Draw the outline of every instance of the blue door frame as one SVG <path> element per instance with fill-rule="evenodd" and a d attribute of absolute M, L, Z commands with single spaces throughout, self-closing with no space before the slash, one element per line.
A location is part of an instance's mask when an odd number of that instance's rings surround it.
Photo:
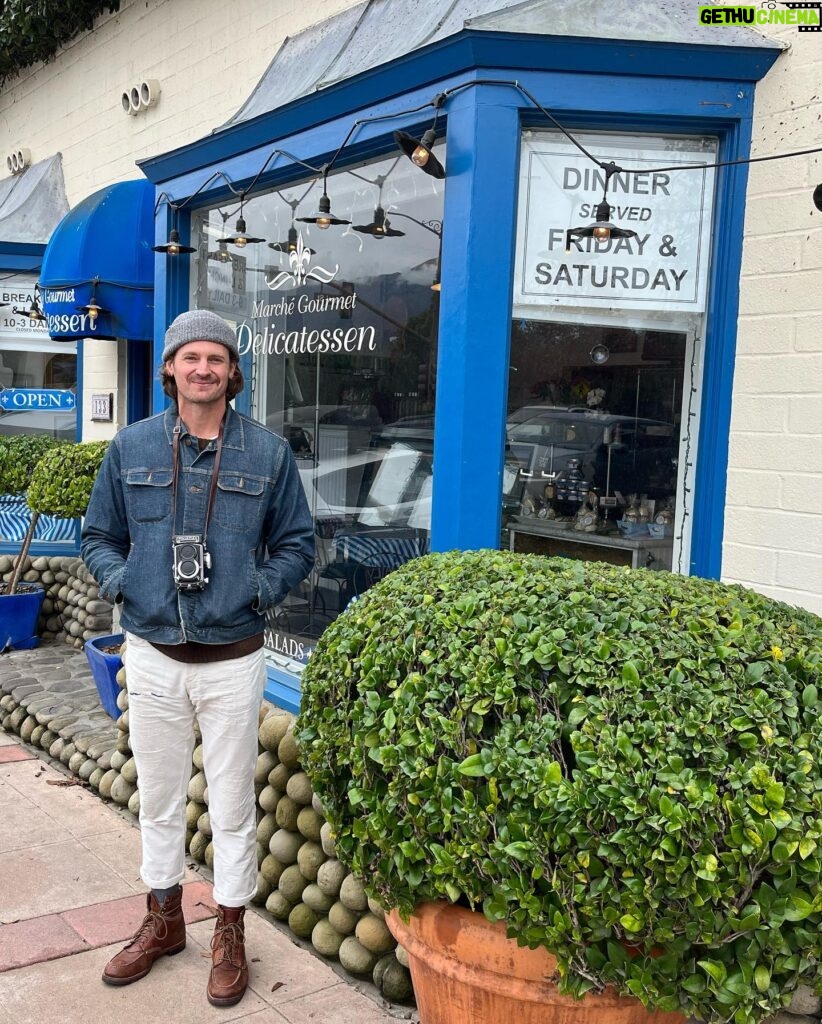
<path fill-rule="evenodd" d="M 499 546 L 520 143 L 522 129 L 548 123 L 514 84 L 520 83 L 568 129 L 715 135 L 719 140 L 718 161 L 745 160 L 750 150 L 754 85 L 776 60 L 777 51 L 681 46 L 495 35 L 466 32 L 335 87 L 175 152 L 140 164 L 155 186 L 180 201 L 202 188 L 196 205 L 211 205 L 228 195 L 218 175 L 211 189 L 204 183 L 219 170 L 239 187 L 251 181 L 276 147 L 317 166 L 333 154 L 355 120 L 361 124 L 336 166 L 390 150 L 393 129 L 415 130 L 431 122 L 425 113 L 403 113 L 430 102 L 437 93 L 470 83 L 453 94 L 443 109 L 447 146 L 435 433 L 435 471 L 432 507 L 433 550 L 495 548 Z M 743 164 L 717 171 L 698 461 L 695 473 L 690 573 L 718 579 L 720 568 L 747 167 Z M 156 339 L 188 300 L 188 260 L 159 259 L 156 283 Z M 277 156 L 259 179 L 260 189 L 305 175 L 304 167 Z M 294 681 L 284 673 L 276 684 L 278 703 L 296 706 Z M 156 242 L 164 241 L 170 224 L 168 215 L 156 218 Z M 179 226 L 184 237 L 190 226 L 190 210 L 182 209 Z"/>

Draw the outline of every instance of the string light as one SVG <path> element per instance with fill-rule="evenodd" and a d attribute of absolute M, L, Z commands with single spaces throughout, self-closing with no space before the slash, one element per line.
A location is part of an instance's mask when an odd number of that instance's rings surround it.
<path fill-rule="evenodd" d="M 630 175 L 728 167 L 822 153 L 822 146 L 760 157 L 750 157 L 733 160 L 655 168 L 622 168 L 596 157 L 517 80 L 475 79 L 457 85 L 436 94 L 432 100 L 409 109 L 355 120 L 335 153 L 323 167 L 315 167 L 281 149 L 274 149 L 268 156 L 249 184 L 240 193 L 225 172 L 217 170 L 189 196 L 177 201 L 165 192 L 158 197 L 155 214 L 164 198 L 174 212 L 174 226 L 165 245 L 153 247 L 155 251 L 176 255 L 195 251 L 190 246 L 182 246 L 176 224 L 177 211 L 186 206 L 217 178 L 222 178 L 232 193 L 243 198 L 251 193 L 264 172 L 276 157 L 283 156 L 319 175 L 324 188 L 316 212 L 310 216 L 296 219 L 324 230 L 333 225 L 350 224 L 348 220 L 333 216 L 327 190 L 327 178 L 345 147 L 361 125 L 404 117 L 434 107 L 434 120 L 419 141 L 406 132 L 394 131 L 394 138 L 401 150 L 422 170 L 435 177 L 445 177 L 445 170 L 432 152 L 436 139 L 436 126 L 440 112 L 451 97 L 464 89 L 484 85 L 513 88 L 521 94 L 586 157 L 609 176 L 615 173 Z M 582 228 L 570 228 L 571 239 L 589 235 L 594 238 L 633 237 L 636 233 L 612 224 L 609 219 L 613 209 L 605 196 L 597 208 L 594 222 Z M 822 211 L 822 183 L 813 192 L 813 203 Z M 246 245 L 253 240 L 247 235 L 243 219 L 243 227 L 234 238 L 243 237 Z M 269 243 L 270 247 L 279 251 L 291 251 L 287 241 L 282 249 L 282 243 Z"/>

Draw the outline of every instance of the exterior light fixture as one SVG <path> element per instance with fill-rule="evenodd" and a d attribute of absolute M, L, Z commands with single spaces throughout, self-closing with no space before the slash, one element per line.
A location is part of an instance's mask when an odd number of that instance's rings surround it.
<path fill-rule="evenodd" d="M 438 269 L 437 274 L 434 280 L 430 286 L 430 289 L 438 293 L 441 292 L 441 284 L 440 275 Z"/>
<path fill-rule="evenodd" d="M 629 238 L 638 236 L 635 230 L 621 228 L 611 222 L 610 218 L 613 208 L 607 201 L 607 192 L 610 178 L 621 169 L 612 161 L 599 166 L 605 171 L 605 178 L 603 198 L 601 202 L 597 204 L 594 223 L 582 227 L 570 228 L 566 231 L 566 254 L 571 251 L 572 240 L 576 238 L 588 238 L 592 237 L 598 241 L 607 241 L 613 238 Z"/>
<path fill-rule="evenodd" d="M 90 301 L 85 305 L 79 305 L 75 307 L 78 311 L 86 313 L 89 319 L 91 327 L 95 327 L 99 315 L 110 311 L 99 305 L 96 300 L 96 288 L 100 278 L 95 278 L 92 283 L 92 291 Z"/>
<path fill-rule="evenodd" d="M 240 206 L 238 219 L 236 223 L 235 232 L 221 239 L 218 239 L 218 243 L 222 242 L 242 248 L 249 244 L 257 244 L 265 241 L 265 239 L 248 235 L 246 224 L 243 214 L 243 210 L 245 198 L 245 193 L 240 193 Z"/>
<path fill-rule="evenodd" d="M 818 210 L 822 211 L 822 182 L 815 189 L 813 195 L 813 200 L 814 204 Z"/>
<path fill-rule="evenodd" d="M 437 138 L 436 129 L 436 124 L 439 112 L 447 97 L 443 92 L 435 97 L 433 103 L 435 110 L 434 120 L 430 128 L 426 130 L 422 137 L 418 140 L 406 132 L 398 131 L 393 132 L 395 142 L 401 150 L 412 162 L 426 173 L 436 178 L 441 179 L 445 177 L 445 169 L 433 153 L 433 148 Z"/>
<path fill-rule="evenodd" d="M 297 229 L 293 225 L 288 230 L 287 239 L 276 242 L 268 243 L 268 247 L 277 252 L 289 254 L 298 250 L 298 234 Z M 311 255 L 315 255 L 315 250 L 305 247 L 303 251 L 307 252 Z"/>
<path fill-rule="evenodd" d="M 348 225 L 352 221 L 334 216 L 331 210 L 330 198 L 327 193 L 327 176 L 331 166 L 327 164 L 322 168 L 322 194 L 320 198 L 317 211 L 305 217 L 295 218 L 300 222 L 312 224 L 322 230 L 326 230 L 331 226 Z"/>
<path fill-rule="evenodd" d="M 369 234 L 378 239 L 386 237 L 397 237 L 404 236 L 405 232 L 392 228 L 389 221 L 387 220 L 384 208 L 379 205 L 375 208 L 373 219 L 370 224 L 360 225 L 354 225 L 353 230 L 362 233 Z"/>
<path fill-rule="evenodd" d="M 47 323 L 47 317 L 41 307 L 39 299 L 40 295 L 40 288 L 37 282 L 34 287 L 34 294 L 30 305 L 28 309 L 21 309 L 12 305 L 12 311 L 16 314 L 26 317 L 31 320 L 41 323 Z"/>
<path fill-rule="evenodd" d="M 152 247 L 153 251 L 163 253 L 167 255 L 173 256 L 192 253 L 196 251 L 194 247 L 182 244 L 177 226 L 177 221 L 178 207 L 170 203 L 173 213 L 173 225 L 169 232 L 167 243 Z"/>

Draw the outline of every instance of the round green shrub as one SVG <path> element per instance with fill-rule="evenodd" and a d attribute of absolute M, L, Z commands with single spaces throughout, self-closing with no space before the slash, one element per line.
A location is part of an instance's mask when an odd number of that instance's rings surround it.
<path fill-rule="evenodd" d="M 490 920 L 505 920 L 520 943 L 549 948 L 558 959 L 561 990 L 576 995 L 610 985 L 652 1007 L 709 1020 L 751 1024 L 779 1010 L 800 981 L 812 981 L 822 960 L 822 731 L 819 727 L 822 619 L 739 587 L 666 573 L 484 550 L 426 556 L 395 571 L 351 606 L 325 631 L 303 676 L 298 736 L 302 759 L 335 834 L 337 856 L 367 883 L 379 903 L 409 913 L 417 903 L 442 898 L 482 910 Z"/>
<path fill-rule="evenodd" d="M 63 518 L 75 518 L 85 514 L 95 479 L 108 446 L 108 440 L 61 445 L 46 452 L 35 466 L 27 495 L 27 502 L 32 511 Z"/>
<path fill-rule="evenodd" d="M 25 435 L 0 436 L 0 494 L 20 495 L 26 492 L 30 485 L 35 467 L 48 451 L 57 447 L 65 447 L 68 442 L 62 442 L 45 435 Z"/>

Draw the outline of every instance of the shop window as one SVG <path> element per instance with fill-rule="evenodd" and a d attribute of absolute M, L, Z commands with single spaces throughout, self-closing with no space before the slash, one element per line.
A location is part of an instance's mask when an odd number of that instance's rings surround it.
<path fill-rule="evenodd" d="M 251 392 L 251 414 L 287 439 L 297 462 L 315 524 L 316 563 L 310 578 L 291 594 L 268 622 L 267 647 L 294 667 L 307 659 L 318 636 L 349 602 L 398 565 L 429 550 L 437 344 L 439 267 L 443 201 L 442 182 L 421 173 L 403 158 L 392 157 L 336 172 L 327 179 L 333 213 L 351 223 L 322 230 L 299 220 L 317 208 L 321 185 L 306 180 L 247 200 L 243 209 L 249 233 L 266 241 L 239 249 L 219 243 L 238 216 L 232 207 L 203 211 L 193 224 L 199 240 L 191 303 L 220 312 L 236 325 L 244 369 Z"/>
<path fill-rule="evenodd" d="M 0 352 L 0 437 L 24 434 L 48 435 L 60 440 L 73 441 L 76 435 L 77 360 L 74 351 L 53 351 L 55 344 L 47 340 L 13 338 Z M 18 543 L 24 538 L 32 516 L 23 497 L 0 494 L 0 542 Z M 37 524 L 35 540 L 39 542 L 54 542 L 74 539 L 76 529 L 74 520 L 62 520 L 41 514 Z M 9 316 L 7 327 L 22 330 L 21 316 Z"/>
<path fill-rule="evenodd" d="M 708 167 L 678 172 L 675 166 L 715 160 L 715 140 L 700 138 L 590 134 L 579 139 L 591 152 L 638 172 L 611 179 L 612 221 L 637 233 L 633 238 L 567 238 L 568 229 L 590 224 L 603 194 L 604 174 L 565 139 L 549 132 L 527 133 L 523 138 L 506 431 L 503 543 L 511 549 L 677 571 L 687 564 L 699 410 L 703 331 L 713 191 L 712 171 Z"/>

